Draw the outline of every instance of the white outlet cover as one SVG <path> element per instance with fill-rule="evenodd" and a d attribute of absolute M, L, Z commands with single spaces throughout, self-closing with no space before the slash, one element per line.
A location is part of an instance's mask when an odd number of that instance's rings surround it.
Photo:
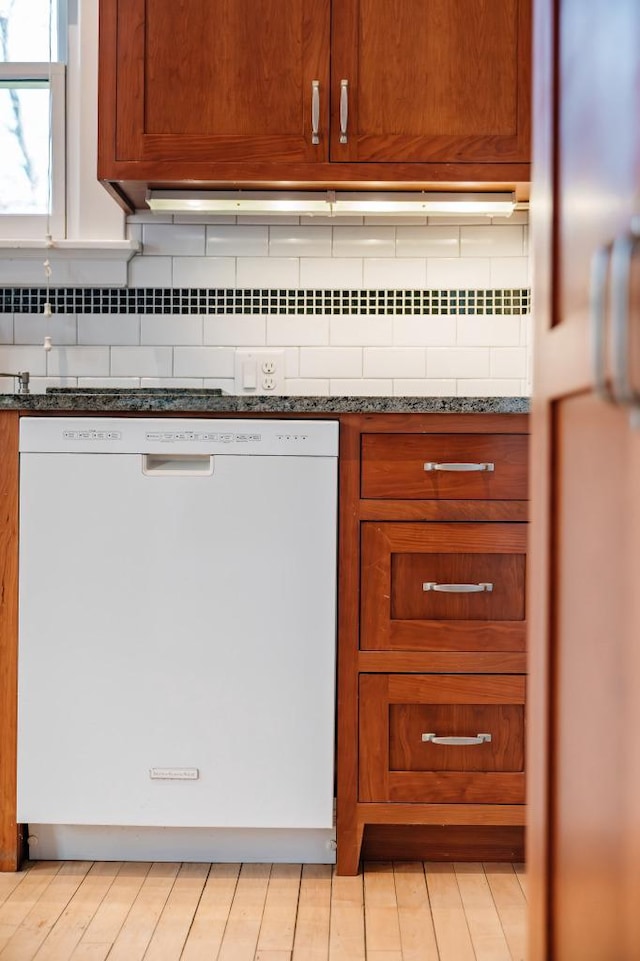
<path fill-rule="evenodd" d="M 236 350 L 235 355 L 234 380 L 234 390 L 236 394 L 249 395 L 279 395 L 284 393 L 285 383 L 285 351 L 264 351 Z M 244 366 L 248 362 L 256 365 L 256 388 L 247 388 L 243 386 L 244 380 Z M 264 372 L 264 365 L 266 365 L 269 372 Z"/>

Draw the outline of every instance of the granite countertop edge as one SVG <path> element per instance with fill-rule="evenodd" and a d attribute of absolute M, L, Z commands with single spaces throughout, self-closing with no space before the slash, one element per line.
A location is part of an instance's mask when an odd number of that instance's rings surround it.
<path fill-rule="evenodd" d="M 0 410 L 76 412 L 90 412 L 209 413 L 213 414 L 236 413 L 330 413 L 529 413 L 530 402 L 527 397 L 419 397 L 357 396 L 337 397 L 315 396 L 257 396 L 227 395 L 217 396 L 205 393 L 176 391 L 152 395 L 147 395 L 134 389 L 130 392 L 71 392 L 23 395 L 17 394 L 0 394 Z"/>

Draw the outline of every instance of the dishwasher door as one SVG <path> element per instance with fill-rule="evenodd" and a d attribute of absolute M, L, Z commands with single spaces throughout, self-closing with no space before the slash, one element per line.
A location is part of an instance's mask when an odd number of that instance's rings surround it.
<path fill-rule="evenodd" d="M 299 422 L 39 419 L 24 419 L 21 445 L 19 714 L 18 733 L 18 820 L 41 824 L 325 828 L 332 826 L 333 780 L 336 565 L 337 424 Z M 322 430 L 332 455 L 305 454 L 305 439 Z M 64 442 L 41 441 L 58 431 Z"/>

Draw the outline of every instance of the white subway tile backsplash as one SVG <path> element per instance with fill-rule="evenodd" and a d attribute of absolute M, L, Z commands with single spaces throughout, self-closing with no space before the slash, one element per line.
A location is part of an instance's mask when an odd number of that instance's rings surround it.
<path fill-rule="evenodd" d="M 491 286 L 494 288 L 518 288 L 527 287 L 529 283 L 528 272 L 528 257 L 499 257 L 491 258 Z"/>
<path fill-rule="evenodd" d="M 170 225 L 156 224 L 143 224 L 143 254 L 150 255 L 202 256 L 205 252 L 205 224 L 174 224 Z"/>
<path fill-rule="evenodd" d="M 0 314 L 0 344 L 11 344 L 14 340 L 13 332 L 14 328 L 14 319 L 13 314 L 9 313 L 4 314 Z"/>
<path fill-rule="evenodd" d="M 173 257 L 173 287 L 196 288 L 235 287 L 236 282 L 236 259 L 232 257 Z"/>
<path fill-rule="evenodd" d="M 29 385 L 30 392 L 36 394 L 45 394 L 49 387 L 78 387 L 78 378 L 74 377 L 31 377 Z M 4 379 L 0 382 L 0 390 L 5 391 L 4 386 L 1 386 L 4 382 Z"/>
<path fill-rule="evenodd" d="M 393 383 L 393 396 L 407 396 L 411 397 L 416 396 L 456 396 L 456 379 L 396 379 Z"/>
<path fill-rule="evenodd" d="M 383 315 L 332 315 L 330 319 L 330 341 L 333 346 L 382 346 L 390 344 L 392 336 L 392 317 Z"/>
<path fill-rule="evenodd" d="M 277 346 L 300 346 L 327 345 L 329 341 L 329 320 L 327 316 L 306 315 L 302 316 L 290 315 L 275 315 L 267 317 L 267 344 Z"/>
<path fill-rule="evenodd" d="M 385 289 L 423 289 L 426 285 L 426 263 L 423 259 L 387 258 L 364 258 L 363 263 L 363 284 L 364 288 Z"/>
<path fill-rule="evenodd" d="M 335 226 L 333 230 L 333 256 L 338 257 L 395 257 L 395 226 L 365 227 Z"/>
<path fill-rule="evenodd" d="M 456 257 L 460 255 L 460 229 L 456 226 L 430 226 L 401 226 L 397 227 L 396 250 L 398 256 L 411 257 Z"/>
<path fill-rule="evenodd" d="M 175 347 L 174 352 L 174 376 L 183 377 L 234 378 L 234 358 L 235 352 L 232 348 L 220 347 Z"/>
<path fill-rule="evenodd" d="M 292 215 L 269 214 L 254 214 L 250 215 L 239 215 L 237 219 L 238 223 L 244 225 L 265 225 L 269 226 L 294 225 L 298 225 L 300 221 L 299 215 L 291 214 Z"/>
<path fill-rule="evenodd" d="M 329 379 L 307 378 L 293 378 L 286 381 L 286 393 L 293 396 L 329 396 Z"/>
<path fill-rule="evenodd" d="M 456 318 L 452 316 L 416 315 L 418 316 L 393 316 L 393 345 L 398 346 L 454 346 L 456 342 Z"/>
<path fill-rule="evenodd" d="M 522 387 L 522 381 L 517 379 L 505 379 L 501 380 L 493 378 L 488 379 L 458 379 L 457 396 L 522 396 L 523 392 Z"/>
<path fill-rule="evenodd" d="M 521 331 L 520 326 L 521 317 L 512 315 L 496 316 L 492 315 L 482 316 L 459 316 L 457 326 L 458 330 L 457 337 L 458 346 L 518 346 L 520 342 Z"/>
<path fill-rule="evenodd" d="M 138 377 L 77 377 L 77 387 L 96 388 L 110 388 L 135 389 L 141 386 L 141 379 Z"/>
<path fill-rule="evenodd" d="M 43 313 L 31 314 L 20 313 L 15 315 L 14 330 L 14 343 L 19 344 L 43 344 L 45 336 L 50 336 L 53 344 L 60 346 L 73 344 L 77 343 L 77 319 L 75 314 L 54 314 L 48 318 Z"/>
<path fill-rule="evenodd" d="M 427 260 L 427 286 L 431 288 L 445 289 L 450 288 L 460 289 L 479 288 L 485 288 L 490 286 L 490 259 L 471 259 L 462 257 L 460 258 L 431 258 Z"/>
<path fill-rule="evenodd" d="M 228 394 L 235 394 L 235 382 L 233 378 L 222 378 L 214 377 L 212 378 L 203 378 L 203 387 L 208 389 L 213 388 L 219 389 Z"/>
<path fill-rule="evenodd" d="M 362 259 L 336 258 L 310 258 L 300 257 L 300 288 L 339 288 L 356 289 L 362 287 L 363 275 L 363 264 Z"/>
<path fill-rule="evenodd" d="M 111 347 L 111 373 L 115 376 L 144 376 L 157 377 L 171 376 L 173 372 L 173 348 L 164 346 L 142 346 L 138 347 Z"/>
<path fill-rule="evenodd" d="M 525 378 L 527 374 L 527 352 L 525 347 L 498 347 L 490 349 L 490 374 L 492 378 Z"/>
<path fill-rule="evenodd" d="M 297 288 L 299 284 L 299 262 L 298 258 L 272 257 L 242 257 L 237 259 L 237 268 L 236 283 L 239 288 Z"/>
<path fill-rule="evenodd" d="M 524 227 L 520 225 L 502 226 L 487 225 L 485 226 L 465 226 L 460 228 L 461 252 L 462 257 L 497 257 L 522 256 L 524 252 Z"/>
<path fill-rule="evenodd" d="M 266 344 L 266 319 L 262 316 L 220 315 L 204 316 L 204 344 L 215 346 L 262 346 Z"/>
<path fill-rule="evenodd" d="M 82 346 L 73 347 L 54 347 L 46 355 L 47 375 L 63 377 L 68 376 L 87 376 L 108 377 L 110 373 L 110 348 Z"/>
<path fill-rule="evenodd" d="M 127 263 L 120 260 L 90 260 L 78 259 L 55 264 L 56 283 L 64 283 L 68 286 L 125 286 L 127 282 Z M 62 266 L 66 268 L 66 275 L 64 282 L 58 271 Z"/>
<path fill-rule="evenodd" d="M 489 377 L 490 369 L 490 354 L 489 349 L 473 348 L 427 348 L 427 376 L 436 378 Z"/>
<path fill-rule="evenodd" d="M 419 378 L 425 376 L 425 349 L 420 347 L 408 348 L 377 348 L 365 348 L 363 352 L 363 376 L 370 378 L 382 377 L 391 378 Z"/>
<path fill-rule="evenodd" d="M 172 287 L 172 261 L 170 257 L 138 256 L 132 258 L 129 264 L 128 283 L 129 287 Z"/>
<path fill-rule="evenodd" d="M 300 376 L 304 378 L 361 378 L 363 373 L 362 360 L 362 349 L 354 347 L 333 347 L 325 348 L 304 347 L 300 348 Z"/>
<path fill-rule="evenodd" d="M 140 386 L 143 388 L 164 388 L 169 389 L 178 388 L 197 389 L 203 387 L 203 378 L 197 378 L 158 377 L 144 377 L 140 379 Z"/>
<path fill-rule="evenodd" d="M 269 256 L 290 257 L 330 257 L 332 252 L 332 228 L 327 226 L 270 226 L 269 235 Z"/>
<path fill-rule="evenodd" d="M 512 218 L 348 218 L 234 218 L 191 214 L 161 217 L 143 213 L 129 219 L 128 234 L 143 241 L 144 251 L 128 264 L 130 287 L 220 289 L 223 295 L 158 300 L 158 313 L 148 313 L 139 301 L 91 293 L 83 309 L 94 313 L 63 314 L 64 306 L 49 319 L 39 312 L 0 315 L 0 369 L 29 369 L 39 390 L 56 380 L 89 385 L 219 387 L 233 393 L 235 348 L 258 350 L 268 347 L 284 350 L 285 391 L 292 394 L 381 395 L 521 394 L 529 389 L 531 317 L 502 314 L 430 314 L 425 310 L 500 309 L 502 300 L 485 308 L 482 295 L 473 304 L 437 297 L 440 291 L 526 288 L 529 284 L 529 259 L 526 253 L 528 214 L 520 211 Z M 99 287 L 123 283 L 125 266 L 119 261 L 59 261 L 54 264 L 53 288 L 79 285 Z M 0 284 L 44 286 L 41 261 L 0 259 Z M 377 291 L 372 296 L 302 299 L 299 290 Z M 246 290 L 277 290 L 277 298 L 251 300 Z M 107 303 L 140 313 L 99 313 Z M 46 333 L 53 337 L 54 350 L 47 356 L 40 346 Z M 414 292 L 432 289 L 434 299 Z M 382 297 L 379 291 L 410 291 Z M 0 389 L 13 390 L 13 384 L 0 382 Z"/>
<path fill-rule="evenodd" d="M 94 346 L 105 345 L 140 345 L 140 316 L 135 314 L 112 314 L 79 314 L 77 318 L 78 335 L 77 339 L 78 345 L 90 345 Z"/>
<path fill-rule="evenodd" d="M 141 322 L 141 345 L 201 345 L 203 341 L 203 317 L 198 315 L 155 315 L 144 315 L 140 318 Z"/>
<path fill-rule="evenodd" d="M 206 228 L 206 256 L 216 256 L 253 257 L 268 256 L 268 227 L 264 225 L 239 225 L 234 226 L 214 225 Z"/>
<path fill-rule="evenodd" d="M 393 391 L 393 383 L 391 379 L 373 379 L 362 378 L 358 379 L 331 379 L 330 383 L 329 392 L 331 396 L 390 396 Z"/>

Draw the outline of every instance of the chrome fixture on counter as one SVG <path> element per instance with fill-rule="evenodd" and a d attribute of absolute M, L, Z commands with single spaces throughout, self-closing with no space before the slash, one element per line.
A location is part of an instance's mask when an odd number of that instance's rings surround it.
<path fill-rule="evenodd" d="M 30 374 L 27 370 L 22 372 L 12 373 L 0 372 L 0 377 L 10 377 L 19 380 L 20 385 L 19 390 L 19 394 L 30 394 L 29 388 Z"/>

